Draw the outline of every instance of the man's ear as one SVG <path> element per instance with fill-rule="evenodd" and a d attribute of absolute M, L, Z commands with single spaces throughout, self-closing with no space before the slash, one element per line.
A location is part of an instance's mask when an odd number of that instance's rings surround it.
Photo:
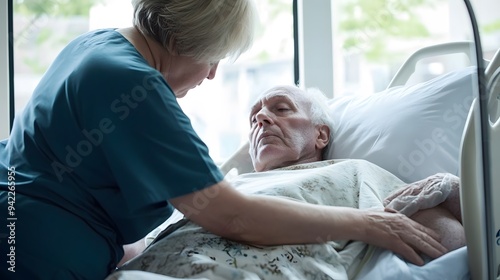
<path fill-rule="evenodd" d="M 326 125 L 319 125 L 318 127 L 317 125 L 318 133 L 319 131 L 316 141 L 316 148 L 320 150 L 321 150 L 327 146 L 330 140 L 330 130 L 328 126 Z"/>

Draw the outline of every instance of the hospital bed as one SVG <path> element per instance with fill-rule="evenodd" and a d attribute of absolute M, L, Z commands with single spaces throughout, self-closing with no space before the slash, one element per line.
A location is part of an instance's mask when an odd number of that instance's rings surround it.
<path fill-rule="evenodd" d="M 453 270 L 458 266 L 468 266 L 471 279 L 496 279 L 500 260 L 500 208 L 493 202 L 495 197 L 500 199 L 500 189 L 491 186 L 500 186 L 500 174 L 494 171 L 500 170 L 500 150 L 497 144 L 500 140 L 499 116 L 500 112 L 500 50 L 489 60 L 482 60 L 479 64 L 475 43 L 464 41 L 440 44 L 420 49 L 407 59 L 385 90 L 369 96 L 344 96 L 331 99 L 328 105 L 335 123 L 333 145 L 327 153 L 328 159 L 365 159 L 387 170 L 406 182 L 413 182 L 439 172 L 448 172 L 461 176 L 463 217 L 468 247 L 452 256 L 444 258 L 427 272 L 435 276 Z M 420 60 L 430 57 L 451 53 L 464 53 L 471 65 L 444 74 L 424 82 L 408 83 Z M 220 168 L 228 177 L 253 171 L 247 144 L 241 146 Z M 106 279 L 176 279 L 168 277 L 135 271 L 121 271 Z M 162 227 L 157 230 L 153 237 L 162 229 L 182 217 L 178 212 Z M 480 107 L 481 96 L 487 96 L 485 109 Z M 481 123 L 481 113 L 487 116 L 487 123 Z M 463 263 L 456 263 L 459 253 L 464 255 L 458 257 Z M 390 275 L 384 274 L 384 279 L 391 279 Z M 400 275 L 393 275 L 394 280 Z"/>
<path fill-rule="evenodd" d="M 491 60 L 484 60 L 485 69 L 483 75 L 477 71 L 478 67 L 469 67 L 449 73 L 426 82 L 410 86 L 406 85 L 420 59 L 451 53 L 465 53 L 473 62 L 476 49 L 473 42 L 451 42 L 423 48 L 411 55 L 394 77 L 386 90 L 367 97 L 358 97 L 354 96 L 334 98 L 328 103 L 335 121 L 333 149 L 329 151 L 328 158 L 353 158 L 366 159 L 384 168 L 407 182 L 413 182 L 438 172 L 448 172 L 460 176 L 462 188 L 461 198 L 464 225 L 467 239 L 468 263 L 471 279 L 498 279 L 500 264 L 500 206 L 498 202 L 500 195 L 500 121 L 500 48 Z M 234 172 L 239 174 L 252 171 L 252 166 L 247 152 L 248 147 L 247 143 L 220 167 L 225 172 Z M 480 113 L 479 100 L 486 99 L 485 105 Z M 486 115 L 485 122 L 481 122 L 482 118 L 481 113 Z"/>

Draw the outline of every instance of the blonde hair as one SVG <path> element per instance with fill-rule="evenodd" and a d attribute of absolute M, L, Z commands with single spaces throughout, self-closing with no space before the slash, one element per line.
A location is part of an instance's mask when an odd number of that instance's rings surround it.
<path fill-rule="evenodd" d="M 253 0 L 132 0 L 134 11 L 133 25 L 144 34 L 153 38 L 166 48 L 169 52 L 191 57 L 200 62 L 216 62 L 227 57 L 235 59 L 252 46 L 256 23 L 256 11 Z"/>

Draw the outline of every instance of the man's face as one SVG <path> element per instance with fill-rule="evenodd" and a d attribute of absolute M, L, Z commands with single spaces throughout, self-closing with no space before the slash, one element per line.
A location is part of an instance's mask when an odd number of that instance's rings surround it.
<path fill-rule="evenodd" d="M 303 97 L 300 93 L 291 92 L 278 88 L 268 92 L 259 100 L 253 105 L 250 115 L 250 120 L 251 128 L 249 138 L 250 146 L 249 151 L 256 171 L 263 171 L 291 165 L 293 164 L 309 162 L 318 160 L 317 156 L 318 152 L 317 140 L 319 132 L 317 127 L 313 124 L 310 118 L 310 102 Z"/>

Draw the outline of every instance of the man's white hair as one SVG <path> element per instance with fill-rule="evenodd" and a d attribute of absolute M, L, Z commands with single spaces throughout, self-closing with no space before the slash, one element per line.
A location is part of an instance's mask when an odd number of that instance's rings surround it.
<path fill-rule="evenodd" d="M 327 146 L 323 150 L 323 159 L 326 159 L 330 152 L 333 147 L 333 143 L 334 135 L 333 131 L 335 126 L 335 123 L 329 109 L 328 103 L 328 99 L 320 89 L 316 88 L 309 88 L 304 91 L 304 95 L 311 103 L 310 109 L 311 119 L 314 125 L 327 125 L 329 129 L 329 141 Z"/>

